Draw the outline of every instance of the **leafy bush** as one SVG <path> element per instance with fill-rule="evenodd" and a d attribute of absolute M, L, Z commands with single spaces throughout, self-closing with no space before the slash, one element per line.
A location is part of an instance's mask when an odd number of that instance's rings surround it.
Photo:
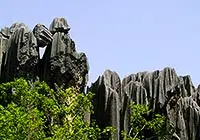
<path fill-rule="evenodd" d="M 90 101 L 92 97 L 92 93 L 90 93 L 86 96 L 83 94 L 79 94 L 75 88 L 69 88 L 65 90 L 58 88 L 55 90 L 51 89 L 45 82 L 28 82 L 23 79 L 17 79 L 12 82 L 4 83 L 0 85 L 0 139 L 5 140 L 9 139 L 12 140 L 23 139 L 34 140 L 39 139 L 52 140 L 91 140 L 95 140 L 101 137 L 102 133 L 109 133 L 110 128 L 106 128 L 105 130 L 101 130 L 94 123 L 90 124 L 84 120 L 84 116 L 86 112 L 90 113 L 92 109 L 92 105 Z"/>
<path fill-rule="evenodd" d="M 94 140 L 107 138 L 113 135 L 115 131 L 113 127 L 106 127 L 103 131 L 93 122 L 90 123 L 84 120 L 85 113 L 92 113 L 92 105 L 91 101 L 94 94 L 88 92 L 87 96 L 78 92 L 75 88 L 62 89 L 57 87 L 56 90 L 51 89 L 45 82 L 38 82 L 40 81 L 33 82 L 27 81 L 23 79 L 17 79 L 11 82 L 0 84 L 0 140 L 19 140 L 23 139 L 32 140 L 38 140 L 42 139 L 47 140 Z M 123 140 L 134 140 L 145 139 L 145 130 L 151 130 L 157 138 L 161 137 L 166 136 L 166 130 L 164 126 L 166 123 L 166 119 L 162 116 L 156 113 L 150 120 L 144 116 L 150 112 L 148 106 L 144 105 L 135 104 L 131 104 L 130 108 L 131 112 L 130 125 L 131 127 L 129 132 L 123 132 Z"/>
<path fill-rule="evenodd" d="M 171 136 L 167 136 L 170 135 L 167 131 L 167 127 L 168 123 L 167 119 L 159 114 L 153 114 L 150 118 L 148 115 L 150 112 L 150 110 L 147 105 L 135 104 L 132 103 L 130 106 L 131 112 L 130 124 L 130 128 L 129 132 L 127 132 L 123 131 L 122 134 L 124 140 L 138 140 L 147 139 L 151 140 L 162 139 L 162 140 L 167 139 Z M 149 132 L 151 133 L 151 137 L 149 138 L 145 137 L 147 136 L 147 132 Z"/>

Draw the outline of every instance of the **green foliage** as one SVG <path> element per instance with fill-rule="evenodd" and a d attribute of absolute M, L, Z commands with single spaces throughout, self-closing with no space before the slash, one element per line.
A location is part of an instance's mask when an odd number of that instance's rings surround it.
<path fill-rule="evenodd" d="M 146 139 L 145 136 L 145 131 L 150 131 L 153 135 L 154 133 L 154 139 L 158 139 L 163 137 L 166 134 L 163 132 L 167 130 L 164 130 L 166 122 L 166 118 L 160 115 L 161 114 L 156 114 L 150 119 L 148 119 L 147 114 L 151 113 L 147 105 L 135 104 L 131 104 L 130 106 L 131 112 L 130 125 L 131 127 L 129 132 L 128 133 L 124 131 L 122 134 L 124 138 L 124 140 L 135 140 Z"/>
<path fill-rule="evenodd" d="M 91 102 L 93 95 L 92 93 L 87 94 L 87 96 L 83 94 L 79 94 L 75 88 L 71 88 L 65 89 L 56 88 L 56 90 L 51 89 L 45 82 L 28 82 L 23 79 L 17 79 L 11 82 L 0 84 L 0 139 L 3 140 L 22 140 L 20 139 L 35 140 L 39 139 L 48 140 L 92 140 L 108 138 L 113 136 L 115 129 L 112 127 L 107 127 L 103 130 L 96 126 L 94 122 L 90 123 L 84 120 L 85 113 L 92 113 L 92 104 Z M 129 132 L 123 132 L 124 140 L 136 140 L 145 139 L 144 134 L 146 130 L 150 130 L 156 137 L 156 138 L 167 139 L 166 134 L 166 127 L 164 127 L 167 121 L 164 117 L 158 114 L 153 115 L 152 119 L 147 119 L 147 115 L 150 111 L 147 105 L 131 104 L 130 108 L 131 112 L 130 124 L 131 128 Z"/>
<path fill-rule="evenodd" d="M 100 130 L 99 127 L 94 124 L 90 124 L 84 120 L 84 116 L 86 112 L 90 113 L 92 109 L 91 99 L 93 95 L 90 92 L 87 96 L 82 94 L 77 93 L 76 88 L 69 88 L 65 90 L 58 88 L 55 90 L 51 89 L 45 82 L 28 82 L 23 79 L 17 79 L 12 82 L 4 83 L 0 85 L 0 139 L 3 140 L 11 139 L 9 140 L 23 139 L 34 140 L 38 139 L 55 140 L 95 140 L 101 137 L 102 134 L 109 134 L 111 130 L 109 127 L 104 130 Z"/>

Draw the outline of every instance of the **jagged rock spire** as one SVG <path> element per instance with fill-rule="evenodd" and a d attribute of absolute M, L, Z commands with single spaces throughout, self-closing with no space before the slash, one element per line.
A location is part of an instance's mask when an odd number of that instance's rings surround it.
<path fill-rule="evenodd" d="M 119 140 L 121 132 L 125 129 L 128 133 L 130 129 L 130 118 L 131 112 L 129 106 L 131 102 L 135 102 L 137 104 L 146 104 L 149 106 L 153 113 L 159 113 L 165 115 L 169 120 L 175 131 L 173 135 L 174 139 L 189 140 L 200 140 L 200 132 L 199 134 L 200 126 L 200 89 L 199 87 L 196 91 L 189 76 L 178 76 L 173 68 L 166 68 L 162 70 L 157 70 L 153 72 L 140 72 L 136 74 L 132 74 L 124 78 L 121 82 L 117 73 L 107 70 L 104 73 L 96 82 L 91 85 L 90 91 L 95 92 L 94 101 L 94 106 L 95 112 L 92 116 L 92 119 L 95 119 L 100 127 L 105 128 L 103 127 L 112 125 L 117 129 L 117 133 L 115 136 L 115 140 Z"/>
<path fill-rule="evenodd" d="M 89 69 L 87 58 L 85 54 L 76 52 L 75 45 L 74 41 L 70 37 L 68 32 L 70 29 L 66 19 L 62 18 L 55 18 L 51 24 L 49 29 L 41 24 L 37 24 L 31 32 L 24 23 L 17 23 L 13 24 L 10 28 L 4 28 L 0 30 L 0 66 L 1 72 L 0 78 L 2 82 L 8 81 L 12 80 L 17 77 L 23 77 L 29 79 L 34 79 L 38 78 L 47 82 L 50 86 L 54 87 L 54 84 L 64 87 L 70 86 L 74 86 L 79 87 L 83 92 L 83 90 L 87 83 L 87 77 Z M 46 47 L 46 51 L 42 60 L 39 59 L 39 47 Z"/>

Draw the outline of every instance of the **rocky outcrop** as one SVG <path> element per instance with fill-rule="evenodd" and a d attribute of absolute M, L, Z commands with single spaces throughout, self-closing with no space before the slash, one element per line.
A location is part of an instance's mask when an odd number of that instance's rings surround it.
<path fill-rule="evenodd" d="M 37 40 L 37 43 L 38 47 L 44 47 L 51 43 L 53 39 L 52 36 L 51 32 L 43 25 L 42 24 L 38 24 L 34 27 L 33 32 L 33 33 Z"/>
<path fill-rule="evenodd" d="M 159 113 L 164 115 L 168 118 L 170 123 L 175 131 L 173 135 L 176 139 L 187 140 L 199 140 L 200 138 L 199 128 L 200 110 L 199 103 L 200 105 L 200 87 L 196 91 L 189 76 L 178 76 L 173 68 L 166 68 L 160 71 L 159 70 L 152 72 L 141 72 L 127 76 L 121 82 L 117 74 L 108 70 L 91 86 L 91 91 L 95 93 L 94 106 L 96 110 L 93 119 L 97 120 L 98 124 L 103 127 L 110 125 L 116 126 L 118 135 L 117 134 L 115 138 L 116 140 L 120 139 L 120 132 L 123 130 L 129 131 L 130 127 L 130 111 L 129 106 L 131 102 L 135 102 L 137 104 L 145 104 L 149 105 L 153 113 Z M 106 108 L 109 108 L 109 114 L 105 113 Z M 114 120 L 121 123 L 113 123 L 112 120 Z"/>
<path fill-rule="evenodd" d="M 21 23 L 17 23 L 13 24 L 10 28 L 7 27 L 0 30 L 0 76 L 1 82 L 10 81 L 17 77 L 23 77 L 27 79 L 38 79 L 46 81 L 53 88 L 55 83 L 61 87 L 74 86 L 78 88 L 83 91 L 87 83 L 87 77 L 89 68 L 87 58 L 84 53 L 77 53 L 75 47 L 75 43 L 70 37 L 68 32 L 70 29 L 65 18 L 55 18 L 52 23 L 49 29 L 42 24 L 38 24 L 34 27 L 33 31 L 29 30 L 25 24 Z M 42 61 L 39 57 L 39 47 L 47 47 Z"/>
<path fill-rule="evenodd" d="M 121 80 L 116 72 L 106 70 L 103 75 L 99 77 L 97 81 L 88 89 L 95 94 L 93 102 L 94 108 L 94 114 L 90 115 L 91 120 L 95 120 L 98 125 L 102 128 L 109 126 L 113 126 L 116 130 L 114 136 L 115 140 L 121 140 L 121 131 L 123 130 L 130 131 L 130 118 L 131 112 L 129 106 L 131 102 L 135 102 L 137 104 L 147 104 L 152 111 L 147 118 L 153 113 L 159 113 L 165 115 L 174 129 L 173 139 L 188 140 L 200 140 L 200 85 L 196 90 L 193 85 L 190 76 L 178 76 L 173 68 L 165 68 L 165 69 L 152 72 L 140 72 L 136 74 L 132 74 Z M 32 31 L 23 23 L 15 23 L 10 27 L 6 27 L 0 30 L 0 82 L 10 81 L 17 77 L 23 77 L 29 80 L 39 79 L 48 83 L 54 89 L 56 84 L 60 87 L 65 88 L 69 86 L 74 86 L 82 92 L 87 83 L 89 67 L 87 58 L 85 54 L 77 52 L 74 41 L 71 38 L 69 34 L 70 28 L 65 18 L 55 18 L 51 24 L 49 29 L 41 24 L 37 24 Z M 41 60 L 39 56 L 39 47 L 46 47 L 44 55 Z"/>
<path fill-rule="evenodd" d="M 86 55 L 83 53 L 77 53 L 75 48 L 75 44 L 73 40 L 69 37 L 68 31 L 70 30 L 69 26 L 64 18 L 57 18 L 51 23 L 49 31 L 51 32 L 52 36 L 52 43 L 47 46 L 47 50 L 44 55 L 42 62 L 42 65 L 44 65 L 44 68 L 41 74 L 42 79 L 46 81 L 51 85 L 53 86 L 54 82 L 60 86 L 66 87 L 69 86 L 74 85 L 78 87 L 83 91 L 84 88 L 87 83 L 88 76 L 88 72 L 89 68 Z"/>
<path fill-rule="evenodd" d="M 104 128 L 107 126 L 112 126 L 116 129 L 115 138 L 118 140 L 119 140 L 120 136 L 120 109 L 121 107 L 120 102 L 121 82 L 119 77 L 117 73 L 109 70 L 106 70 L 103 75 L 99 77 L 97 81 L 91 86 L 90 91 L 94 93 L 95 93 L 94 102 L 93 100 L 94 106 L 94 114 L 92 114 L 91 119 L 94 119 L 99 126 L 100 128 Z"/>
<path fill-rule="evenodd" d="M 5 55 L 7 51 L 8 47 L 8 40 L 10 37 L 10 33 L 11 35 L 10 30 L 8 27 L 6 27 L 0 30 L 0 67 L 1 67 L 0 71 L 0 75 L 1 75 L 2 69 L 2 65 L 4 65 Z"/>
<path fill-rule="evenodd" d="M 10 29 L 11 35 L 9 39 L 8 38 L 7 50 L 5 56 L 4 64 L 2 67 L 2 74 L 3 80 L 8 81 L 13 80 L 14 77 L 22 76 L 32 78 L 33 75 L 36 70 L 36 66 L 38 62 L 38 57 L 37 44 L 36 39 L 32 32 L 29 30 L 27 26 L 26 26 L 22 23 L 15 23 L 17 24 L 13 24 Z"/>

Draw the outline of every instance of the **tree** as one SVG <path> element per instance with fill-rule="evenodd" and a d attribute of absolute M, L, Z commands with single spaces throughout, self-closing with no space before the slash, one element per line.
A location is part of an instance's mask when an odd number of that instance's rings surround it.
<path fill-rule="evenodd" d="M 91 92 L 87 96 L 83 94 L 79 94 L 75 88 L 70 88 L 66 89 L 56 88 L 56 90 L 51 89 L 45 82 L 38 82 L 40 81 L 33 82 L 27 81 L 23 79 L 17 79 L 11 82 L 0 84 L 0 140 L 8 139 L 12 140 L 21 139 L 33 140 L 37 139 L 54 140 L 61 140 L 59 139 L 68 140 L 95 140 L 101 137 L 102 133 L 105 134 L 109 134 L 111 129 L 109 127 L 104 130 L 100 130 L 98 126 L 95 125 L 95 123 L 91 123 L 84 121 L 84 116 L 85 112 L 91 112 L 92 108 L 91 100 L 92 96 Z"/>
<path fill-rule="evenodd" d="M 152 139 L 154 140 L 159 139 L 163 139 L 161 140 L 167 139 L 171 139 L 168 137 L 172 136 L 166 131 L 170 129 L 168 128 L 169 124 L 167 120 L 164 116 L 162 116 L 159 114 L 153 114 L 150 118 L 148 115 L 150 112 L 150 110 L 147 105 L 136 104 L 132 103 L 130 106 L 131 111 L 130 124 L 130 128 L 129 132 L 127 132 L 123 131 L 122 134 L 124 140 L 131 140 Z M 147 138 L 146 136 L 149 131 L 151 133 L 151 137 Z"/>

